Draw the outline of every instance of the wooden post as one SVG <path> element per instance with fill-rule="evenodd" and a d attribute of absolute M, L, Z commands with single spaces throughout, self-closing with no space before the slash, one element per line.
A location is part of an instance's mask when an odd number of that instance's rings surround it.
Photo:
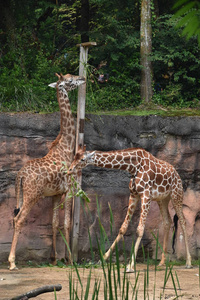
<path fill-rule="evenodd" d="M 78 89 L 78 98 L 77 117 L 76 140 L 76 153 L 78 150 L 79 145 L 84 146 L 84 133 L 85 113 L 85 109 L 86 87 L 86 83 L 81 85 L 80 85 Z M 79 231 L 80 209 L 80 199 L 79 197 L 75 197 L 73 205 L 73 212 L 72 219 L 73 217 L 72 233 L 72 237 L 71 242 L 72 258 L 73 262 L 78 260 L 78 247 Z M 96 42 L 88 42 L 86 43 L 79 44 L 76 46 L 80 47 L 80 51 L 79 72 L 79 76 L 84 76 L 86 79 L 86 69 L 88 54 L 88 48 L 91 46 L 96 45 Z M 81 187 L 82 178 L 82 175 L 81 170 L 78 175 L 77 181 Z"/>

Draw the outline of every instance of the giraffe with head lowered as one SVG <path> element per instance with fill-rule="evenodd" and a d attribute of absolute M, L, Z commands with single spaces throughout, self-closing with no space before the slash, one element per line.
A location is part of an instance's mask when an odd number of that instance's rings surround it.
<path fill-rule="evenodd" d="M 75 127 L 68 96 L 68 92 L 76 88 L 85 82 L 85 78 L 79 76 L 56 74 L 58 78 L 58 81 L 49 85 L 49 86 L 57 89 L 57 95 L 60 111 L 60 131 L 57 137 L 52 144 L 50 149 L 46 156 L 28 161 L 20 170 L 17 174 L 15 188 L 16 191 L 17 207 L 14 212 L 14 231 L 10 254 L 8 260 L 10 264 L 10 270 L 16 269 L 15 258 L 16 248 L 19 235 L 28 214 L 36 202 L 47 196 L 53 196 L 53 215 L 52 222 L 53 238 L 51 256 L 52 263 L 56 264 L 56 235 L 59 224 L 59 211 L 58 207 L 62 195 L 67 194 L 70 186 L 70 179 L 67 175 L 64 166 L 69 167 L 74 157 L 75 141 Z M 70 224 L 72 201 L 72 199 L 68 199 L 65 202 L 64 231 L 65 237 L 69 245 Z M 70 253 L 66 252 L 66 256 L 71 261 Z"/>
<path fill-rule="evenodd" d="M 164 229 L 163 251 L 160 263 L 160 266 L 164 264 L 166 259 L 167 247 L 169 234 L 169 230 L 171 225 L 171 220 L 168 209 L 169 200 L 171 200 L 176 213 L 179 219 L 185 241 L 186 253 L 186 267 L 191 268 L 191 260 L 188 243 L 187 234 L 185 226 L 186 222 L 182 211 L 183 195 L 183 189 L 181 180 L 178 173 L 173 166 L 166 162 L 158 159 L 144 149 L 137 148 L 133 148 L 121 150 L 104 152 L 100 151 L 86 151 L 80 148 L 75 157 L 68 171 L 68 175 L 89 165 L 92 165 L 104 168 L 109 168 L 129 171 L 128 172 L 132 175 L 129 185 L 130 195 L 127 213 L 124 221 L 120 229 L 117 237 L 109 249 L 104 255 L 104 259 L 107 260 L 111 253 L 115 248 L 115 246 L 123 237 L 126 232 L 139 200 L 141 200 L 141 211 L 139 223 L 137 230 L 137 234 L 138 236 L 135 244 L 134 253 L 128 266 L 127 267 L 127 272 L 134 272 L 134 262 L 136 258 L 139 246 L 144 232 L 146 219 L 150 208 L 151 201 L 157 201 L 163 219 Z"/>

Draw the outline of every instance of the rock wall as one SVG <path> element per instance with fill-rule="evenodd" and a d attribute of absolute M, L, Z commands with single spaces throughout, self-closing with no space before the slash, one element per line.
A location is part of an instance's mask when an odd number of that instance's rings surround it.
<path fill-rule="evenodd" d="M 198 258 L 200 254 L 200 117 L 172 117 L 146 116 L 142 117 L 134 116 L 107 116 L 87 115 L 85 125 L 85 141 L 88 150 L 105 150 L 120 149 L 132 147 L 143 147 L 159 158 L 167 161 L 175 166 L 182 179 L 185 192 L 183 209 L 187 224 L 187 230 L 189 237 L 190 250 L 193 258 Z M 6 261 L 10 250 L 13 230 L 13 211 L 16 204 L 14 186 L 15 177 L 18 170 L 30 159 L 41 157 L 46 154 L 51 143 L 59 133 L 59 113 L 48 114 L 44 115 L 38 114 L 26 114 L 0 114 L 0 229 L 0 262 Z M 82 207 L 80 219 L 79 254 L 80 259 L 85 258 L 91 258 L 88 228 L 92 239 L 93 251 L 97 249 L 96 236 L 100 235 L 98 212 L 101 216 L 101 221 L 111 243 L 114 239 L 125 217 L 128 204 L 129 192 L 128 186 L 130 178 L 129 174 L 121 171 L 102 169 L 89 166 L 83 170 L 83 188 L 90 197 L 91 203 Z M 52 233 L 51 229 L 52 207 L 51 198 L 45 198 L 37 203 L 29 215 L 19 240 L 17 250 L 17 261 L 35 260 L 40 261 L 47 261 L 50 257 Z M 142 242 L 145 248 L 154 256 L 156 242 L 152 234 L 156 235 L 159 231 L 159 239 L 162 243 L 163 232 L 161 219 L 157 203 L 153 202 L 147 219 L 145 232 Z M 140 204 L 137 208 L 125 237 L 125 247 L 129 253 L 132 242 L 136 237 L 136 230 L 139 218 Z M 184 239 L 179 225 L 176 247 L 176 257 L 181 258 L 185 257 Z M 64 244 L 59 234 L 57 251 L 59 259 L 64 257 Z M 112 210 L 114 220 L 111 233 L 110 224 L 110 207 Z M 63 228 L 63 212 L 60 208 L 60 228 Z M 173 228 L 171 228 L 168 249 L 171 254 L 171 241 Z M 174 212 L 170 202 L 169 206 L 172 219 Z M 122 248 L 122 242 L 118 247 Z"/>

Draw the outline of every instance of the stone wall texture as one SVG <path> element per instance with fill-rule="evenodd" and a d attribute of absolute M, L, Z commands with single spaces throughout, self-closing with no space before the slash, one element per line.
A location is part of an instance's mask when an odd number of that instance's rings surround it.
<path fill-rule="evenodd" d="M 183 181 L 184 191 L 183 211 L 185 216 L 191 254 L 194 259 L 200 258 L 200 117 L 162 117 L 153 115 L 140 117 L 132 116 L 87 115 L 85 122 L 85 142 L 88 150 L 99 150 L 103 151 L 133 147 L 141 147 L 147 150 L 157 157 L 167 161 L 175 166 Z M 17 171 L 30 159 L 42 157 L 46 154 L 51 143 L 56 137 L 59 131 L 59 113 L 47 114 L 30 114 L 26 113 L 14 114 L 6 114 L 0 113 L 0 262 L 7 261 L 11 245 L 13 230 L 13 212 L 16 204 L 14 184 Z M 79 244 L 79 259 L 91 259 L 91 255 L 88 228 L 91 236 L 93 250 L 97 252 L 96 236 L 100 237 L 99 219 L 97 214 L 101 214 L 101 222 L 107 234 L 109 242 L 104 246 L 107 247 L 114 240 L 125 217 L 128 204 L 129 192 L 128 186 L 130 178 L 129 174 L 121 171 L 104 169 L 89 166 L 83 170 L 83 188 L 90 197 L 91 203 L 81 205 Z M 52 208 L 51 197 L 40 200 L 32 210 L 27 219 L 19 239 L 16 261 L 27 261 L 32 260 L 40 262 L 47 262 L 50 256 L 52 232 L 51 228 Z M 159 234 L 159 241 L 162 242 L 163 234 L 162 222 L 157 203 L 152 202 L 146 225 L 144 236 L 142 242 L 145 249 L 149 250 L 150 255 L 155 256 L 156 239 L 152 236 Z M 130 252 L 132 242 L 136 237 L 136 229 L 138 224 L 140 211 L 140 203 L 133 217 L 131 223 L 124 239 L 126 250 Z M 179 225 L 178 227 L 175 258 L 185 258 L 185 251 L 183 236 Z M 64 244 L 59 233 L 57 246 L 58 258 L 64 257 Z M 170 231 L 170 236 L 168 249 L 172 257 L 172 243 L 173 225 Z M 60 228 L 63 229 L 63 211 L 60 207 Z M 169 207 L 172 219 L 175 213 L 170 202 Z M 111 229 L 110 208 L 112 209 L 113 217 L 112 232 Z M 122 250 L 122 242 L 118 246 Z"/>

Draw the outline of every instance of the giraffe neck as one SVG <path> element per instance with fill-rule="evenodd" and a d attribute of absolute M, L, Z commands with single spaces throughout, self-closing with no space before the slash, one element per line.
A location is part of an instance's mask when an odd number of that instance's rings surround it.
<path fill-rule="evenodd" d="M 138 153 L 139 150 L 135 149 L 130 149 L 129 151 L 125 150 L 126 151 L 113 151 L 105 152 L 97 151 L 95 152 L 95 156 L 93 158 L 93 162 L 92 164 L 99 167 L 117 169 L 125 170 L 131 173 L 135 173 L 142 163 L 142 161 Z"/>
<path fill-rule="evenodd" d="M 67 91 L 62 87 L 57 88 L 57 97 L 59 105 L 60 111 L 60 132 L 55 142 L 57 142 L 63 146 L 68 150 L 73 151 L 75 146 L 75 130 L 74 119 L 72 114 L 69 100 Z"/>

